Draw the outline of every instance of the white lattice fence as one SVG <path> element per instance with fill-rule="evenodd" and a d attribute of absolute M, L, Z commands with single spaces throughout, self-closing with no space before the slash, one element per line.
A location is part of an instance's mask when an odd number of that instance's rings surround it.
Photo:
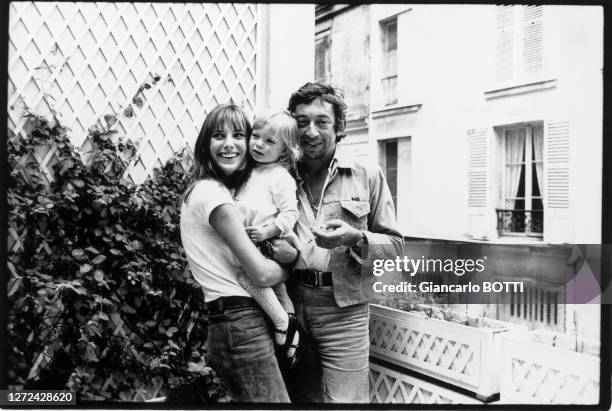
<path fill-rule="evenodd" d="M 370 363 L 369 379 L 370 383 L 370 403 L 377 403 L 421 404 L 481 404 L 483 403 L 470 397 L 402 373 L 400 373 L 377 364 Z"/>
<path fill-rule="evenodd" d="M 375 357 L 438 379 L 473 392 L 483 399 L 487 399 L 499 392 L 499 374 L 496 370 L 500 360 L 501 345 L 500 336 L 506 329 L 479 328 L 425 317 L 417 314 L 371 304 L 370 336 L 370 354 Z"/>
<path fill-rule="evenodd" d="M 131 355 L 140 360 L 140 355 L 133 343 L 141 344 L 142 340 L 138 335 L 131 331 L 118 313 L 112 313 L 109 320 L 113 330 L 112 334 L 120 336 L 124 340 L 123 347 L 125 355 Z M 37 354 L 32 367 L 28 374 L 28 379 L 35 378 L 40 374 L 41 370 L 49 367 L 55 356 L 61 347 L 56 343 L 53 338 L 49 338 L 50 344 L 44 347 L 41 347 L 41 351 Z M 125 401 L 144 401 L 149 400 L 158 396 L 162 390 L 164 385 L 162 378 L 156 377 L 148 384 L 141 382 L 137 386 L 133 387 L 133 395 L 121 399 Z M 63 308 L 53 310 L 47 310 L 44 317 L 42 324 L 44 328 L 41 335 L 43 341 L 48 333 L 55 334 L 61 325 L 59 322 L 54 324 L 52 319 L 58 316 L 63 310 Z M 112 375 L 104 380 L 102 387 L 102 391 L 106 391 L 107 387 L 114 382 Z"/>
<path fill-rule="evenodd" d="M 145 93 L 144 106 L 135 108 L 135 115 L 131 118 L 120 116 L 117 127 L 121 134 L 139 142 L 139 152 L 128 171 L 128 177 L 137 183 L 142 182 L 154 167 L 159 166 L 188 143 L 193 143 L 207 111 L 220 102 L 226 102 L 231 98 L 252 114 L 255 107 L 258 6 L 250 4 L 154 3 L 98 3 L 12 2 L 10 6 L 9 35 L 8 126 L 18 134 L 22 133 L 25 122 L 22 116 L 24 105 L 41 114 L 56 110 L 70 129 L 73 143 L 87 151 L 86 130 L 105 114 L 121 114 L 141 85 L 155 73 L 161 80 Z M 53 150 L 38 153 L 34 160 L 44 169 L 49 169 L 56 160 Z"/>
<path fill-rule="evenodd" d="M 600 358 L 596 355 L 575 352 L 545 344 L 519 340 L 507 335 L 504 339 L 503 374 L 500 397 L 501 401 L 506 403 L 541 404 L 596 404 L 599 400 L 599 380 Z"/>

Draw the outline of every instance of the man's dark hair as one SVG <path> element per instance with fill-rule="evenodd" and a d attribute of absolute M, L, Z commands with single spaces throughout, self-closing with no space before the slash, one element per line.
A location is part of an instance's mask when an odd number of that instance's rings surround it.
<path fill-rule="evenodd" d="M 342 91 L 324 83 L 318 82 L 308 82 L 291 95 L 288 106 L 288 110 L 294 114 L 296 107 L 300 104 L 311 104 L 315 99 L 320 98 L 324 101 L 330 103 L 333 107 L 335 119 L 334 129 L 336 133 L 336 142 L 340 142 L 345 135 L 344 131 L 346 126 L 346 113 L 347 107 L 343 99 L 343 95 Z"/>

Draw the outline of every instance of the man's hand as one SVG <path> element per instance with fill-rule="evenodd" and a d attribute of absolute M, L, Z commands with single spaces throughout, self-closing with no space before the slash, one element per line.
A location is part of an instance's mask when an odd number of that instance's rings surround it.
<path fill-rule="evenodd" d="M 313 227 L 312 231 L 316 238 L 315 239 L 317 245 L 322 248 L 331 249 L 343 246 L 351 246 L 358 242 L 362 237 L 362 233 L 358 230 L 347 223 L 339 219 L 333 219 L 326 222 L 325 226 L 323 228 Z"/>
<path fill-rule="evenodd" d="M 271 245 L 272 255 L 272 259 L 276 261 L 281 264 L 287 264 L 292 263 L 296 259 L 298 252 L 296 248 L 287 240 L 291 237 L 287 237 L 282 239 L 279 238 L 272 240 Z"/>

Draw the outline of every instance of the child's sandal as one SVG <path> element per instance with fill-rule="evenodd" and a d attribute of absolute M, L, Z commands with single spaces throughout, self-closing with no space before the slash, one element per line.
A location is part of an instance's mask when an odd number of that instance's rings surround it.
<path fill-rule="evenodd" d="M 274 329 L 275 334 L 287 335 L 287 329 L 283 329 L 275 328 Z M 279 339 L 275 337 L 275 344 L 278 348 L 280 350 L 286 344 L 278 344 L 276 341 Z M 285 340 L 286 342 L 286 339 Z"/>
<path fill-rule="evenodd" d="M 285 334 L 286 336 L 285 344 L 278 346 L 277 352 L 278 354 L 278 359 L 281 366 L 286 368 L 290 368 L 294 365 L 296 361 L 296 357 L 295 353 L 292 357 L 287 357 L 288 349 L 295 348 L 297 352 L 298 344 L 293 344 L 293 340 L 297 332 L 298 324 L 297 318 L 294 313 L 288 313 L 289 319 L 287 330 L 274 329 L 276 333 Z"/>

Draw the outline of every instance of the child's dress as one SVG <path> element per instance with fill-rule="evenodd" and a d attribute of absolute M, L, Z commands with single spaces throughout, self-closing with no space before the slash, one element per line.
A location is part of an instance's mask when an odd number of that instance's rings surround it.
<path fill-rule="evenodd" d="M 245 227 L 266 224 L 276 224 L 281 231 L 280 237 L 290 234 L 299 217 L 296 195 L 296 183 L 294 179 L 284 167 L 278 163 L 255 166 L 249 179 L 235 196 L 235 202 L 244 219 Z M 286 324 L 287 318 L 287 313 L 294 313 L 294 307 L 288 296 L 284 282 L 271 287 L 259 287 L 243 272 L 237 275 L 239 284 L 251 294 L 269 316 L 277 329 L 282 324 Z"/>

